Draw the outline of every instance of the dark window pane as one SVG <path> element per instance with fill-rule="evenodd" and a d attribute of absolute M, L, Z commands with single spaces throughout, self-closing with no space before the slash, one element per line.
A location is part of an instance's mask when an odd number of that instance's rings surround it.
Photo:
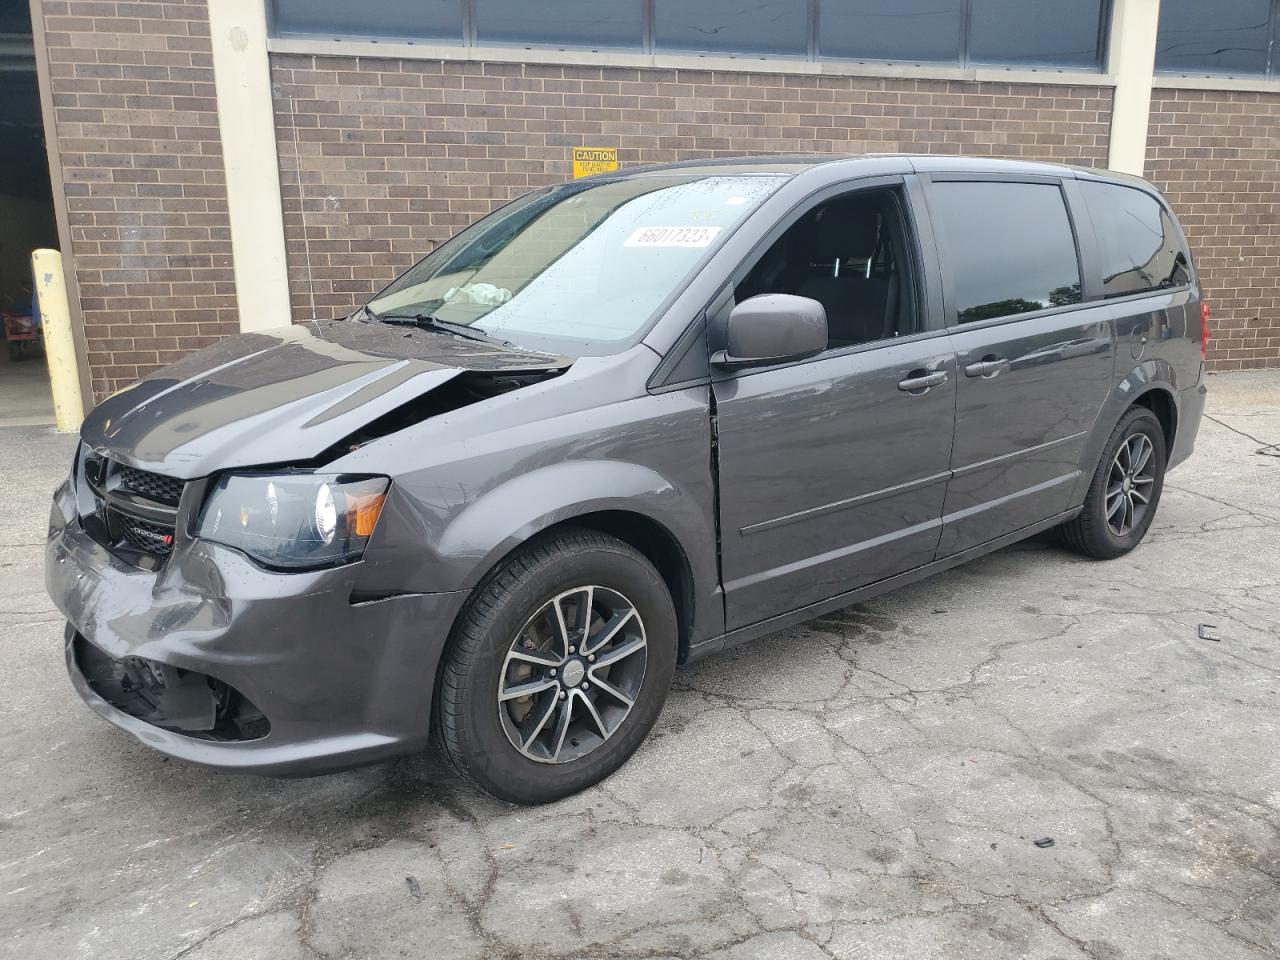
<path fill-rule="evenodd" d="M 476 0 L 475 11 L 477 42 L 526 43 L 553 45 L 629 47 L 639 49 L 643 42 L 643 8 L 641 0 L 595 0 L 589 3 L 575 0 Z"/>
<path fill-rule="evenodd" d="M 818 47 L 820 56 L 869 60 L 958 62 L 960 53 L 961 0 L 902 0 L 888 4 L 881 0 L 820 0 Z"/>
<path fill-rule="evenodd" d="M 1104 295 L 1110 298 L 1148 290 L 1181 285 L 1189 282 L 1187 254 L 1183 248 L 1168 214 L 1156 199 L 1140 190 L 1108 184 L 1082 181 L 1080 185 L 1090 210 L 1102 257 Z"/>
<path fill-rule="evenodd" d="M 808 51 L 808 5 L 806 0 L 655 0 L 655 49 L 737 53 L 768 53 L 806 56 Z"/>
<path fill-rule="evenodd" d="M 761 294 L 784 293 L 814 299 L 823 305 L 827 319 L 829 348 L 838 348 L 917 332 L 916 302 L 907 228 L 898 190 L 863 190 L 829 200 L 806 212 L 776 240 L 734 289 L 737 303 Z"/>
<path fill-rule="evenodd" d="M 1162 0 L 1157 41 L 1156 66 L 1159 71 L 1198 73 L 1228 73 L 1261 75 L 1265 72 L 1271 0 L 1215 0 L 1211 3 L 1200 0 Z"/>
<path fill-rule="evenodd" d="M 1100 0 L 973 0 L 970 14 L 969 61 L 979 63 L 1071 66 L 1096 66 L 1099 62 Z"/>
<path fill-rule="evenodd" d="M 929 199 L 932 215 L 950 269 L 959 323 L 971 322 L 1081 302 L 1080 279 L 1074 240 L 1060 188 L 1055 185 L 996 182 L 937 182 Z"/>
<path fill-rule="evenodd" d="M 353 3 L 348 0 L 272 0 L 275 35 L 292 36 L 303 35 L 345 39 L 360 38 L 411 40 L 444 40 L 461 43 L 463 39 L 462 22 L 462 5 L 460 0 L 379 0 L 373 3 Z"/>

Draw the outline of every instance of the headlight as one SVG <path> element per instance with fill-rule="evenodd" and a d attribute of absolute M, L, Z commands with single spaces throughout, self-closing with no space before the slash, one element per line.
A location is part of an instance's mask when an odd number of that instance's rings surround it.
<path fill-rule="evenodd" d="M 390 481 L 384 477 L 359 478 L 305 474 L 232 474 L 220 478 L 202 508 L 196 536 L 238 549 L 269 567 L 300 568 L 330 566 L 357 560 L 362 556 L 380 515 Z"/>

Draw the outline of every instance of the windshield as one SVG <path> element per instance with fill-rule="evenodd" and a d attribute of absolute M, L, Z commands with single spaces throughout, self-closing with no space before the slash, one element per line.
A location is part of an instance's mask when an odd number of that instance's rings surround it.
<path fill-rule="evenodd" d="M 469 228 L 407 271 L 368 303 L 367 308 L 381 319 L 425 317 L 467 326 L 518 345 L 570 355 L 612 353 L 640 333 L 669 296 L 676 293 L 713 248 L 785 179 L 762 176 L 693 177 L 676 175 L 567 184 L 526 195 Z"/>

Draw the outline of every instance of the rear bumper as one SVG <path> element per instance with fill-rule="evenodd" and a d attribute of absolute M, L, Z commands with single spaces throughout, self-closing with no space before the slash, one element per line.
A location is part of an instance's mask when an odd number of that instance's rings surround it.
<path fill-rule="evenodd" d="M 435 669 L 451 624 L 466 597 L 465 592 L 403 595 L 365 603 L 350 602 L 358 565 L 308 573 L 277 573 L 260 569 L 236 551 L 196 541 L 177 546 L 162 568 L 154 573 L 127 565 L 85 534 L 74 516 L 74 504 L 64 487 L 56 493 L 45 559 L 47 591 L 68 620 L 66 660 L 73 687 L 96 713 L 164 754 L 206 765 L 276 775 L 309 775 L 368 762 L 421 748 L 426 742 Z M 201 674 L 234 688 L 265 715 L 270 731 L 256 739 L 220 739 L 206 731 L 185 729 L 181 718 L 160 727 L 103 696 L 102 664 L 147 662 Z M 77 661 L 76 643 L 93 645 L 98 673 L 92 685 Z"/>
<path fill-rule="evenodd" d="M 1173 446 L 1168 455 L 1167 468 L 1172 468 L 1188 458 L 1193 452 L 1205 405 L 1207 393 L 1203 371 L 1198 383 L 1194 386 L 1181 391 L 1178 397 L 1178 415 Z"/>

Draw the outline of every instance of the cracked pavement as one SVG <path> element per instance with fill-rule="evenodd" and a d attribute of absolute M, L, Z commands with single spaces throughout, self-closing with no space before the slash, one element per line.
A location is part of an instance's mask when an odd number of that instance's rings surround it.
<path fill-rule="evenodd" d="M 1280 956 L 1280 461 L 1255 451 L 1280 441 L 1280 371 L 1213 376 L 1196 455 L 1170 475 L 1152 532 L 1136 552 L 1108 564 L 1081 560 L 1042 536 L 898 592 L 735 649 L 680 673 L 656 732 L 626 767 L 600 787 L 541 809 L 508 807 L 463 787 L 431 753 L 318 779 L 286 781 L 216 773 L 159 757 L 84 708 L 64 677 L 60 620 L 43 591 L 41 554 L 48 495 L 68 465 L 74 441 L 37 427 L 0 429 L 0 479 L 10 496 L 0 511 L 0 647 L 6 665 L 0 761 L 0 957 L 156 960 L 235 958 L 666 958 L 949 958 L 1255 958 Z M 1197 636 L 1200 623 L 1216 624 L 1219 643 Z"/>

